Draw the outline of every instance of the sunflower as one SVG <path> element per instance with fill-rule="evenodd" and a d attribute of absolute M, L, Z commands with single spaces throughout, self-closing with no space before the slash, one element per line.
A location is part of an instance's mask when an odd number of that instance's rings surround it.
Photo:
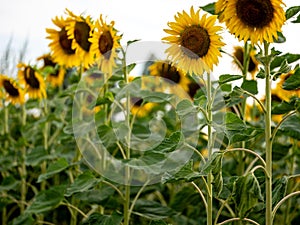
<path fill-rule="evenodd" d="M 102 72 L 106 73 L 111 74 L 114 67 L 116 67 L 117 49 L 120 48 L 120 43 L 121 36 L 117 35 L 117 31 L 114 27 L 114 21 L 111 21 L 108 25 L 103 19 L 101 14 L 100 17 L 97 21 L 96 20 L 94 32 L 92 38 L 89 39 L 92 44 L 91 45 L 91 52 L 95 53 L 96 58 L 99 62 L 99 68 Z"/>
<path fill-rule="evenodd" d="M 41 68 L 42 72 L 44 69 L 45 71 L 47 67 L 51 67 L 51 71 L 49 72 L 47 72 L 47 81 L 53 86 L 61 86 L 63 83 L 65 75 L 66 72 L 64 68 L 58 64 L 54 62 L 52 57 L 50 54 L 46 54 L 37 58 L 37 60 L 43 60 L 44 65 Z"/>
<path fill-rule="evenodd" d="M 58 30 L 47 28 L 46 31 L 49 35 L 45 38 L 52 40 L 49 46 L 52 52 L 52 56 L 55 63 L 69 67 L 79 66 L 81 62 L 77 55 L 76 56 L 75 51 L 76 50 L 72 49 L 72 40 L 68 36 L 66 28 L 68 21 L 62 17 L 56 17 L 51 21 L 60 29 Z"/>
<path fill-rule="evenodd" d="M 13 79 L 1 74 L 0 75 L 0 89 L 1 87 L 6 91 L 3 93 L 3 97 L 6 97 L 7 101 L 9 101 L 13 104 L 18 104 L 16 103 L 23 104 L 24 104 L 25 101 L 24 94 L 23 90 L 19 87 L 18 87 L 16 83 Z"/>
<path fill-rule="evenodd" d="M 171 36 L 161 38 L 172 45 L 165 51 L 174 63 L 178 63 L 178 66 L 184 71 L 190 73 L 194 73 L 197 75 L 202 75 L 204 71 L 208 72 L 213 69 L 213 65 L 218 63 L 218 58 L 221 54 L 219 49 L 225 44 L 221 40 L 221 36 L 217 34 L 221 30 L 221 26 L 215 26 L 217 16 L 209 16 L 205 14 L 200 18 L 200 10 L 194 11 L 193 7 L 191 7 L 189 16 L 185 11 L 174 16 L 176 22 L 169 22 L 168 25 L 171 29 L 165 29 L 163 30 Z"/>
<path fill-rule="evenodd" d="M 222 13 L 226 7 L 228 3 L 228 0 L 218 0 L 215 4 L 215 13 L 218 14 L 219 14 L 219 19 L 221 23 L 224 19 L 224 15 Z"/>
<path fill-rule="evenodd" d="M 232 0 L 223 5 L 223 12 L 221 12 L 221 16 L 222 20 L 226 25 L 230 32 L 236 36 L 240 41 L 243 40 L 245 41 L 250 40 L 253 44 L 262 43 L 263 41 L 272 42 L 279 37 L 277 32 L 281 32 L 281 28 L 285 21 L 285 13 L 283 7 L 284 3 L 280 0 Z"/>
<path fill-rule="evenodd" d="M 28 93 L 30 98 L 40 98 L 38 99 L 46 98 L 47 94 L 46 95 L 45 83 L 42 76 L 33 68 L 31 66 L 21 63 L 17 65 L 19 69 L 18 73 L 18 77 L 21 83 L 25 85 L 25 89 L 27 93 Z"/>
<path fill-rule="evenodd" d="M 81 62 L 84 67 L 84 68 L 88 68 L 94 61 L 94 54 L 90 51 L 91 43 L 89 40 L 93 32 L 92 31 L 93 26 L 90 15 L 86 17 L 80 16 L 78 16 L 71 12 L 70 10 L 66 9 L 66 13 L 70 16 L 67 19 L 68 22 L 66 26 L 66 29 L 68 37 L 72 40 L 72 43 L 71 48 L 75 50 L 75 54 L 77 55 Z"/>
<path fill-rule="evenodd" d="M 131 108 L 131 113 L 136 116 L 139 117 L 144 117 L 148 115 L 156 104 L 155 103 L 147 102 L 143 102 L 145 101 L 141 98 L 137 97 L 132 97 L 130 98 Z"/>
<path fill-rule="evenodd" d="M 188 91 L 188 86 L 190 82 L 190 79 L 184 75 L 186 74 L 181 70 L 177 68 L 170 63 L 166 61 L 157 61 L 148 67 L 150 75 L 159 76 L 163 78 L 164 78 L 165 81 L 171 84 L 171 86 L 175 84 L 179 85 L 186 91 Z"/>
<path fill-rule="evenodd" d="M 259 64 L 255 57 L 256 53 L 254 49 L 251 48 L 249 55 L 250 57 L 248 67 L 248 72 L 252 75 L 252 79 L 254 79 L 254 76 L 258 70 L 258 64 Z M 239 46 L 234 46 L 234 50 L 233 53 L 234 59 L 233 63 L 238 66 L 239 69 L 243 69 L 240 67 L 243 66 L 244 60 L 244 48 L 243 48 Z"/>

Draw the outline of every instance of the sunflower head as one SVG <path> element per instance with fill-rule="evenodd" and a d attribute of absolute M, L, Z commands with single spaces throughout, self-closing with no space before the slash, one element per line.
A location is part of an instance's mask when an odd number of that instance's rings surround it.
<path fill-rule="evenodd" d="M 239 46 L 234 46 L 234 49 L 233 53 L 234 59 L 233 63 L 239 68 L 242 69 L 241 66 L 243 66 L 244 62 L 244 48 L 243 48 Z M 250 59 L 249 57 L 248 72 L 252 75 L 252 79 L 254 79 L 255 75 L 255 74 L 258 70 L 258 64 L 259 64 L 255 57 L 256 53 L 254 49 L 251 49 L 249 55 Z"/>
<path fill-rule="evenodd" d="M 224 4 L 222 9 L 221 15 L 222 21 L 225 22 L 230 32 L 236 36 L 239 40 L 243 40 L 245 41 L 250 40 L 254 44 L 265 41 L 270 42 L 274 42 L 274 40 L 278 38 L 278 32 L 281 32 L 281 28 L 285 21 L 285 13 L 283 8 L 283 4 L 282 0 L 232 0 Z"/>
<path fill-rule="evenodd" d="M 37 60 L 43 60 L 43 65 L 40 69 L 47 74 L 47 81 L 53 86 L 61 86 L 64 80 L 65 74 L 66 72 L 64 68 L 58 64 L 53 61 L 53 57 L 49 54 L 45 54 L 37 58 Z"/>
<path fill-rule="evenodd" d="M 96 57 L 97 63 L 99 63 L 99 67 L 102 72 L 106 73 L 111 74 L 113 69 L 116 65 L 117 52 L 120 47 L 120 42 L 121 36 L 117 35 L 117 31 L 114 27 L 114 20 L 107 24 L 103 19 L 101 14 L 100 18 L 96 21 L 92 38 L 88 39 L 91 41 L 91 51 Z"/>
<path fill-rule="evenodd" d="M 169 57 L 173 62 L 174 64 L 178 64 L 178 67 L 191 74 L 202 75 L 204 71 L 208 72 L 213 69 L 213 65 L 218 64 L 218 57 L 221 56 L 220 49 L 224 44 L 221 40 L 221 36 L 217 35 L 221 28 L 222 27 L 215 25 L 217 16 L 209 16 L 206 14 L 200 17 L 200 10 L 194 11 L 192 6 L 190 10 L 190 15 L 184 11 L 175 15 L 175 22 L 169 22 L 168 25 L 171 28 L 163 30 L 170 35 L 161 39 L 172 45 L 166 50 Z"/>
<path fill-rule="evenodd" d="M 0 88 L 2 88 L 4 89 L 3 96 L 5 99 L 13 104 L 18 104 L 16 103 L 23 104 L 24 104 L 25 101 L 24 94 L 23 90 L 19 87 L 13 79 L 1 74 L 0 75 Z"/>
<path fill-rule="evenodd" d="M 130 101 L 131 103 L 131 113 L 135 116 L 139 117 L 139 118 L 147 116 L 151 111 L 154 108 L 155 104 L 156 103 L 147 102 L 143 102 L 145 101 L 141 98 L 137 97 L 131 97 Z"/>
<path fill-rule="evenodd" d="M 25 90 L 29 95 L 29 97 L 34 98 L 40 98 L 38 99 L 46 98 L 47 94 L 46 93 L 45 83 L 43 78 L 34 68 L 29 65 L 28 65 L 21 63 L 17 65 L 19 69 L 18 73 L 18 77 L 21 83 L 25 85 Z"/>
<path fill-rule="evenodd" d="M 186 92 L 188 89 L 188 85 L 190 82 L 189 78 L 186 75 L 182 70 L 177 68 L 169 62 L 167 61 L 157 61 L 148 67 L 150 75 L 159 76 L 165 79 L 163 80 L 167 82 L 171 85 L 180 85 Z"/>
<path fill-rule="evenodd" d="M 70 67 L 79 66 L 81 62 L 77 55 L 76 56 L 75 51 L 72 47 L 72 39 L 68 36 L 67 31 L 67 25 L 70 22 L 62 17 L 55 17 L 52 21 L 58 28 L 58 30 L 47 28 L 46 31 L 48 34 L 47 39 L 51 40 L 49 46 L 52 52 L 53 61 L 61 65 L 65 65 L 66 67 Z"/>
<path fill-rule="evenodd" d="M 81 15 L 79 16 L 75 15 L 74 13 L 67 9 L 66 8 L 66 12 L 68 15 L 66 28 L 68 37 L 72 40 L 72 44 L 71 48 L 75 50 L 76 54 L 80 59 L 85 68 L 89 67 L 94 61 L 94 57 L 92 53 L 90 51 L 91 43 L 89 39 L 92 35 L 93 31 L 92 29 L 93 25 L 90 16 L 85 17 Z"/>

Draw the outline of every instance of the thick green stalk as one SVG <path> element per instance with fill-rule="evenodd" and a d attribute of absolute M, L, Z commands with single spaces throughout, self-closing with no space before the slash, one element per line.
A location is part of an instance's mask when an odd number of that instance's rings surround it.
<path fill-rule="evenodd" d="M 208 160 L 210 160 L 212 155 L 212 141 L 213 143 L 212 137 L 213 139 L 212 130 L 212 99 L 211 92 L 212 86 L 210 74 L 208 72 L 207 77 L 207 107 L 208 127 L 208 134 L 207 132 L 208 138 Z M 212 185 L 213 179 L 211 171 L 210 170 L 207 176 L 207 186 L 208 184 L 207 191 L 207 225 L 212 225 L 213 221 L 213 212 L 212 214 L 213 206 L 213 201 Z"/>
<path fill-rule="evenodd" d="M 265 107 L 266 111 L 265 116 L 265 131 L 266 153 L 266 191 L 266 225 L 272 225 L 272 152 L 271 131 L 271 100 L 272 102 L 271 95 L 271 80 L 270 69 L 269 48 L 269 43 L 265 42 L 264 43 L 264 55 L 266 60 L 264 65 L 265 69 L 265 99 L 266 97 L 265 103 Z"/>

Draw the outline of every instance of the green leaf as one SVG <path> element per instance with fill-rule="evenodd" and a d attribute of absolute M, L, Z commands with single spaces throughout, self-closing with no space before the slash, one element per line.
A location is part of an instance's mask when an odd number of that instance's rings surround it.
<path fill-rule="evenodd" d="M 74 181 L 66 190 L 65 196 L 69 197 L 75 193 L 81 192 L 85 192 L 90 189 L 94 187 L 99 181 L 99 179 L 95 178 L 91 171 L 85 171 L 85 172 L 79 175 Z"/>
<path fill-rule="evenodd" d="M 221 75 L 220 74 L 219 79 L 218 81 L 220 85 L 222 85 L 229 82 L 241 79 L 242 78 L 244 77 L 242 75 L 238 75 L 224 74 L 225 75 Z"/>
<path fill-rule="evenodd" d="M 260 186 L 257 180 L 257 179 L 253 173 L 249 173 L 244 176 L 238 177 L 236 181 L 234 182 L 233 193 L 234 200 L 237 207 L 239 213 L 239 217 L 242 218 L 246 217 L 248 212 L 255 206 L 256 206 L 259 200 L 263 201 L 263 195 L 262 197 Z"/>
<path fill-rule="evenodd" d="M 279 32 L 277 31 L 278 38 L 273 41 L 276 43 L 282 43 L 286 42 L 286 39 L 282 32 Z"/>
<path fill-rule="evenodd" d="M 52 210 L 60 205 L 60 203 L 64 198 L 64 194 L 63 196 L 66 186 L 64 185 L 60 185 L 62 186 L 57 186 L 51 187 L 51 188 L 40 192 L 35 196 L 33 201 L 31 205 L 25 210 L 25 213 L 33 213 L 37 214 Z"/>
<path fill-rule="evenodd" d="M 30 214 L 27 213 L 23 214 L 14 219 L 13 220 L 12 225 L 33 225 L 35 224 L 35 220 L 33 218 L 31 214 Z"/>
<path fill-rule="evenodd" d="M 163 175 L 162 180 L 163 183 L 171 182 L 175 182 L 180 180 L 184 180 L 189 182 L 194 180 L 204 175 L 202 174 L 194 171 L 193 168 L 193 162 L 192 160 L 187 163 L 187 164 L 182 167 L 181 167 L 179 171 L 171 172 L 167 172 Z"/>
<path fill-rule="evenodd" d="M 264 79 L 266 77 L 265 70 L 261 68 L 260 69 L 256 76 L 258 78 Z"/>
<path fill-rule="evenodd" d="M 195 191 L 194 187 L 190 186 L 182 186 L 177 192 L 176 190 L 176 194 L 171 196 L 170 202 L 169 205 L 170 207 L 178 212 L 181 212 L 185 210 L 187 205 L 192 205 L 194 201 L 198 201 L 197 196 L 198 198 L 198 194 Z"/>
<path fill-rule="evenodd" d="M 52 159 L 54 156 L 49 155 L 43 146 L 38 146 L 32 149 L 29 149 L 26 154 L 26 157 L 25 162 L 27 166 L 35 166 L 39 165 L 42 161 L 49 159 Z"/>
<path fill-rule="evenodd" d="M 20 183 L 20 181 L 15 179 L 13 176 L 10 176 L 2 178 L 3 180 L 1 182 L 0 188 L 0 192 L 4 191 L 15 190 L 16 190 L 16 189 Z"/>
<path fill-rule="evenodd" d="M 256 94 L 258 94 L 257 81 L 255 80 L 244 80 L 241 86 L 241 88 L 255 95 Z"/>
<path fill-rule="evenodd" d="M 140 39 L 133 39 L 135 40 L 130 40 L 127 42 L 127 46 L 128 46 L 133 43 L 140 41 Z"/>
<path fill-rule="evenodd" d="M 286 20 L 288 20 L 300 12 L 300 6 L 294 6 L 292 7 L 291 7 L 287 9 L 285 14 L 286 18 Z"/>
<path fill-rule="evenodd" d="M 214 152 L 211 158 L 203 167 L 201 171 L 201 173 L 208 174 L 211 170 L 211 172 L 213 176 L 213 182 L 214 194 L 215 192 L 218 197 L 221 193 L 223 188 L 222 166 L 222 159 L 223 161 L 224 152 L 222 151 L 217 151 L 219 152 Z"/>
<path fill-rule="evenodd" d="M 292 115 L 282 123 L 279 129 L 281 131 L 287 136 L 293 137 L 294 138 L 300 140 L 300 118 L 296 115 Z"/>
<path fill-rule="evenodd" d="M 283 61 L 286 60 L 289 64 L 294 62 L 300 59 L 300 54 L 292 54 L 288 53 L 283 55 L 277 56 L 275 57 L 271 63 L 270 67 L 271 69 L 272 70 L 276 68 L 281 66 Z"/>
<path fill-rule="evenodd" d="M 168 218 L 177 214 L 177 212 L 166 206 L 164 206 L 159 203 L 154 201 L 146 200 L 138 199 L 140 200 L 137 200 L 135 205 L 134 207 L 134 211 L 138 213 L 140 216 L 153 220 L 159 220 L 163 219 Z"/>
<path fill-rule="evenodd" d="M 169 225 L 167 223 L 162 220 L 153 220 L 148 224 L 151 225 Z"/>
<path fill-rule="evenodd" d="M 101 186 L 96 189 L 88 190 L 84 192 L 77 192 L 74 196 L 78 199 L 82 201 L 84 201 L 90 204 L 96 204 L 101 205 L 103 202 L 104 201 L 114 195 L 115 190 L 112 187 L 108 186 L 102 184 Z"/>
<path fill-rule="evenodd" d="M 55 162 L 50 164 L 48 168 L 47 169 L 45 174 L 41 174 L 38 178 L 38 180 L 37 182 L 39 183 L 49 178 L 58 173 L 59 173 L 67 168 L 68 168 L 69 165 L 66 159 L 64 158 L 60 158 Z"/>
<path fill-rule="evenodd" d="M 118 141 L 115 133 L 113 129 L 110 127 L 106 125 L 99 125 L 101 126 L 97 127 L 97 131 L 100 139 L 104 146 L 106 146 L 106 148 L 108 148 L 116 145 L 117 140 Z"/>
<path fill-rule="evenodd" d="M 290 102 L 282 101 L 281 103 L 277 104 L 272 107 L 272 114 L 284 114 L 289 112 L 295 109 L 294 104 L 294 102 Z"/>
<path fill-rule="evenodd" d="M 179 143 L 182 139 L 182 133 L 178 131 L 171 134 L 170 137 L 164 139 L 161 144 L 154 148 L 153 151 L 164 153 L 175 151 L 178 146 Z"/>
<path fill-rule="evenodd" d="M 273 184 L 272 199 L 272 203 L 273 207 L 285 196 L 287 188 L 288 181 L 288 177 L 284 176 L 283 177 L 276 179 Z"/>
<path fill-rule="evenodd" d="M 293 74 L 286 79 L 282 85 L 282 88 L 286 90 L 295 90 L 300 88 L 300 68 L 298 67 L 294 73 L 295 74 Z"/>
<path fill-rule="evenodd" d="M 201 6 L 200 8 L 209 13 L 213 15 L 215 15 L 215 2 L 211 3 L 210 3 L 204 6 Z"/>
<path fill-rule="evenodd" d="M 227 131 L 240 131 L 245 129 L 246 127 L 245 123 L 234 113 L 230 112 L 227 112 L 225 116 L 225 126 Z"/>
<path fill-rule="evenodd" d="M 120 225 L 123 219 L 123 216 L 115 212 L 113 212 L 112 215 L 105 215 L 98 213 L 93 213 L 81 224 L 84 225 Z"/>
<path fill-rule="evenodd" d="M 292 23 L 300 23 L 300 13 L 297 17 L 297 19 L 292 21 Z"/>

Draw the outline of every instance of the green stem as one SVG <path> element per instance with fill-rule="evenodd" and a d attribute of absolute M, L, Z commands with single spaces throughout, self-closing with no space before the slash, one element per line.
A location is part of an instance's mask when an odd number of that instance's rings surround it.
<path fill-rule="evenodd" d="M 264 67 L 265 67 L 266 78 L 265 79 L 265 94 L 266 98 L 265 103 L 265 107 L 266 111 L 265 116 L 265 132 L 266 152 L 266 206 L 266 225 L 272 225 L 272 170 L 272 150 L 271 129 L 271 100 L 272 102 L 271 95 L 271 85 L 270 64 L 270 60 L 266 60 Z M 264 43 L 264 54 L 265 58 L 269 58 L 269 43 L 265 42 Z"/>
<path fill-rule="evenodd" d="M 213 148 L 212 143 L 213 142 L 212 137 L 213 139 L 212 130 L 212 95 L 211 97 L 212 86 L 210 74 L 208 72 L 207 77 L 207 108 L 208 128 L 208 155 L 208 160 L 210 160 L 212 156 L 212 152 Z M 212 225 L 213 223 L 213 201 L 212 184 L 213 180 L 212 173 L 210 170 L 207 176 L 207 184 L 208 188 L 207 193 L 207 225 Z"/>
<path fill-rule="evenodd" d="M 21 181 L 21 205 L 20 210 L 21 214 L 23 214 L 25 210 L 25 205 L 24 203 L 26 202 L 27 188 L 26 181 L 27 173 L 25 161 L 26 157 L 26 147 L 24 146 L 22 146 L 21 151 L 21 157 L 22 155 L 20 171 Z M 23 104 L 22 107 L 22 126 L 24 127 L 26 124 L 26 111 L 25 104 Z"/>
<path fill-rule="evenodd" d="M 125 196 L 124 194 L 125 199 L 123 207 L 124 211 L 124 225 L 129 225 L 130 219 L 130 169 L 127 165 L 125 168 Z M 129 131 L 127 136 L 126 145 L 126 159 L 130 159 L 130 141 L 131 137 L 130 126 L 130 94 L 127 88 L 126 93 L 126 108 L 125 106 L 126 114 L 126 126 L 128 127 Z M 123 56 L 123 72 L 126 85 L 127 84 L 129 83 L 129 78 L 126 65 L 126 53 L 123 48 L 122 50 Z"/>

